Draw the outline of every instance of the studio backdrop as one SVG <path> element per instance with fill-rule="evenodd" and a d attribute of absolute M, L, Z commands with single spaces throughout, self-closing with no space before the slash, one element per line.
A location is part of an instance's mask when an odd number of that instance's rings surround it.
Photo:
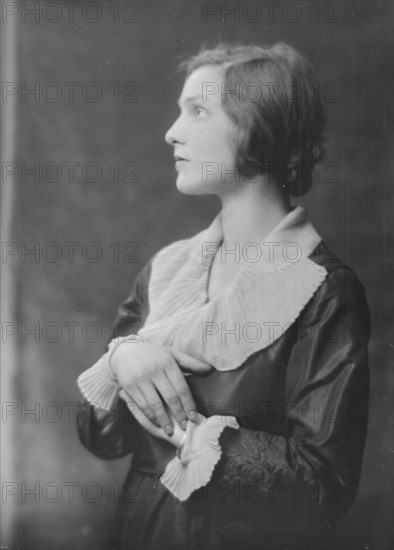
<path fill-rule="evenodd" d="M 322 77 L 322 95 L 328 115 L 324 156 L 311 192 L 299 202 L 307 207 L 313 222 L 332 250 L 354 269 L 365 288 L 373 322 L 370 349 L 371 395 L 368 433 L 359 493 L 340 530 L 343 549 L 388 550 L 391 546 L 392 392 L 390 325 L 392 298 L 388 267 L 390 246 L 388 229 L 392 223 L 390 173 L 392 10 L 392 2 L 337 1 L 251 2 L 140 1 L 56 2 L 2 2 L 3 57 L 2 104 L 5 125 L 2 166 L 3 210 L 2 267 L 4 274 L 2 332 L 3 361 L 2 418 L 3 437 L 2 466 L 3 545 L 26 550 L 102 549 L 131 457 L 105 462 L 94 457 L 79 443 L 75 425 L 75 404 L 82 398 L 75 383 L 79 374 L 93 364 L 103 352 L 119 305 L 130 293 L 135 276 L 158 249 L 178 239 L 187 238 L 208 226 L 220 206 L 215 198 L 183 196 L 176 189 L 172 149 L 164 142 L 164 135 L 177 115 L 177 103 L 184 77 L 177 69 L 181 56 L 196 53 L 202 44 L 214 44 L 218 39 L 263 44 L 285 41 L 306 53 Z"/>

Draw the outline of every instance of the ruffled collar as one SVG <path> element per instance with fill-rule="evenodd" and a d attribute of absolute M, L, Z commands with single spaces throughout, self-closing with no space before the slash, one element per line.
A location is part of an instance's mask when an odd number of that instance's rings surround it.
<path fill-rule="evenodd" d="M 283 334 L 299 316 L 302 310 L 325 279 L 328 271 L 308 258 L 322 239 L 309 221 L 305 208 L 298 206 L 291 211 L 270 233 L 264 240 L 234 250 L 239 254 L 240 266 L 234 278 L 221 294 L 209 300 L 207 290 L 209 274 L 215 254 L 220 254 L 219 247 L 223 240 L 220 211 L 208 228 L 189 239 L 178 241 L 162 249 L 153 259 L 149 289 L 150 312 L 145 325 L 138 333 L 142 340 L 173 347 L 209 363 L 219 370 L 232 370 L 241 366 L 250 355 L 269 346 Z"/>
<path fill-rule="evenodd" d="M 309 220 L 306 210 L 299 206 L 292 209 L 270 233 L 265 239 L 259 242 L 251 242 L 242 247 L 235 248 L 233 253 L 239 253 L 240 261 L 246 265 L 258 264 L 258 268 L 265 271 L 278 269 L 303 258 L 308 258 L 321 239 Z M 223 240 L 223 235 L 221 219 L 222 214 L 220 211 L 210 226 L 190 240 L 191 246 L 190 256 L 196 255 L 198 263 L 203 262 L 209 269 L 213 260 L 214 252 L 218 250 Z"/>

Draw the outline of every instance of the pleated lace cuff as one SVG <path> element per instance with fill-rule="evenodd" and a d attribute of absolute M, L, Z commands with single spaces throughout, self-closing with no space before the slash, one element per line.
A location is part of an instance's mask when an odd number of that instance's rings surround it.
<path fill-rule="evenodd" d="M 237 421 L 233 416 L 221 416 L 217 415 L 207 418 L 199 414 L 197 423 L 188 422 L 184 443 L 174 458 L 168 463 L 165 471 L 161 478 L 161 482 L 180 501 L 186 501 L 192 493 L 206 484 L 210 481 L 215 467 L 221 457 L 222 451 L 219 442 L 219 438 L 225 427 L 236 429 L 240 428 Z"/>
<path fill-rule="evenodd" d="M 99 408 L 106 410 L 111 410 L 111 408 L 117 400 L 121 387 L 111 368 L 110 361 L 112 355 L 119 345 L 123 344 L 123 339 L 119 340 L 118 338 L 111 341 L 108 347 L 108 351 L 91 367 L 83 372 L 77 380 L 79 388 L 84 396 L 90 403 Z"/>

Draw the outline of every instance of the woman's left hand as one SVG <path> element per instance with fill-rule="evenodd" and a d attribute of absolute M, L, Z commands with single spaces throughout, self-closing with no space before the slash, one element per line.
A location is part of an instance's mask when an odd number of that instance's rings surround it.
<path fill-rule="evenodd" d="M 172 444 L 177 448 L 180 449 L 185 437 L 186 432 L 180 427 L 168 406 L 166 404 L 167 413 L 170 417 L 173 423 L 174 432 L 172 436 L 170 436 L 165 432 L 163 428 L 159 427 L 152 423 L 126 392 L 123 388 L 118 395 L 126 402 L 126 403 L 130 411 L 143 428 L 144 428 L 150 433 L 155 436 L 166 440 Z M 190 422 L 188 419 L 188 425 Z"/>

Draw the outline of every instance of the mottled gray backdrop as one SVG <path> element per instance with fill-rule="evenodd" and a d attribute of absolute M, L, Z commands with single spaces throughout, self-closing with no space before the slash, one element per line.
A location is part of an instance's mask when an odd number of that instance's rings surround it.
<path fill-rule="evenodd" d="M 309 1 L 283 2 L 270 8 L 268 2 L 197 2 L 193 1 L 75 2 L 74 11 L 64 2 L 25 2 L 34 15 L 22 14 L 22 2 L 4 2 L 2 27 L 15 25 L 16 80 L 3 89 L 3 104 L 15 108 L 14 154 L 3 163 L 3 188 L 13 184 L 14 202 L 9 204 L 12 222 L 1 262 L 13 270 L 14 307 L 3 328 L 3 340 L 16 346 L 14 393 L 3 420 L 13 426 L 15 480 L 7 479 L 2 501 L 15 510 L 14 547 L 26 550 L 101 549 L 114 511 L 116 496 L 131 458 L 106 462 L 98 460 L 79 444 L 73 419 L 73 404 L 80 399 L 75 378 L 96 361 L 103 351 L 117 307 L 130 291 L 134 277 L 155 251 L 177 239 L 190 236 L 208 225 L 219 208 L 213 197 L 186 197 L 176 191 L 172 152 L 162 137 L 177 113 L 176 100 L 182 85 L 182 76 L 176 73 L 179 55 L 195 53 L 203 42 L 224 39 L 268 44 L 283 39 L 306 53 L 321 74 L 328 117 L 326 155 L 314 189 L 303 199 L 317 228 L 341 258 L 352 266 L 365 286 L 372 316 L 372 338 L 370 346 L 371 392 L 369 428 L 361 483 L 357 499 L 342 526 L 342 548 L 384 550 L 391 548 L 391 352 L 390 337 L 392 305 L 389 269 L 391 206 L 390 167 L 392 13 L 392 1 L 315 2 Z"/>

